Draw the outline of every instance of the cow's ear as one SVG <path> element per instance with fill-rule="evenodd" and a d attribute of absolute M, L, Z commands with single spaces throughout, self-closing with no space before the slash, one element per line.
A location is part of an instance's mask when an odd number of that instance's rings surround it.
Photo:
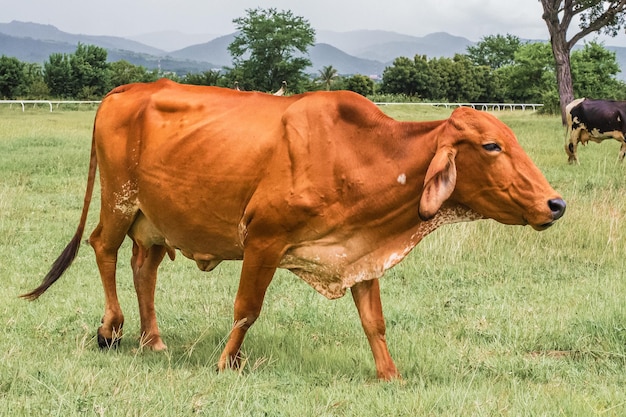
<path fill-rule="evenodd" d="M 433 217 L 443 204 L 450 196 L 455 188 L 457 175 L 456 171 L 455 160 L 456 150 L 451 147 L 441 147 L 436 153 L 428 168 L 426 175 L 422 194 L 419 205 L 419 215 L 421 219 L 425 221 Z"/>

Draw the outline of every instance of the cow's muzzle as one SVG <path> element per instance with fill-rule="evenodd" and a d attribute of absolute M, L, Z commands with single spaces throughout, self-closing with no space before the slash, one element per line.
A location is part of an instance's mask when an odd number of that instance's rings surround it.
<path fill-rule="evenodd" d="M 564 200 L 560 198 L 555 199 L 551 199 L 548 201 L 548 205 L 552 213 L 552 221 L 541 225 L 540 228 L 542 230 L 547 228 L 551 226 L 555 221 L 559 219 L 564 215 L 566 208 L 566 204 Z"/>

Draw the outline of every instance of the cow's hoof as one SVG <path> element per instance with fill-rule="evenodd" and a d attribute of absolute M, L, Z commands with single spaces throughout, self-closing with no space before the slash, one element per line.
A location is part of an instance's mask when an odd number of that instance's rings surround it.
<path fill-rule="evenodd" d="M 101 335 L 100 330 L 98 330 L 97 336 L 98 346 L 102 349 L 115 349 L 119 346 L 121 339 L 121 334 L 120 336 L 116 336 L 114 332 L 114 337 L 110 338 L 107 338 Z"/>
<path fill-rule="evenodd" d="M 154 351 L 158 352 L 167 350 L 167 347 L 159 336 L 147 336 L 143 335 L 139 341 L 140 348 L 143 349 Z"/>

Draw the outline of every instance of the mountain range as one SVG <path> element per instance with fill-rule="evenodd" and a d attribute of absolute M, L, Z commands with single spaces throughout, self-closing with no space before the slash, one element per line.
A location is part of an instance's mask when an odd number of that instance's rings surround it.
<path fill-rule="evenodd" d="M 8 23 L 0 23 L 0 55 L 15 57 L 23 62 L 40 63 L 46 62 L 52 53 L 74 53 L 78 43 L 95 45 L 107 49 L 109 61 L 125 60 L 135 65 L 141 65 L 149 69 L 159 68 L 163 71 L 171 71 L 181 75 L 191 72 L 198 72 L 233 66 L 227 48 L 237 33 L 224 35 L 208 34 L 190 35 L 172 31 L 151 33 L 130 37 L 100 36 L 66 33 L 53 26 L 29 22 L 12 21 Z M 413 58 L 416 54 L 430 57 L 451 57 L 458 53 L 466 53 L 467 47 L 475 43 L 468 39 L 443 32 L 434 33 L 421 37 L 412 36 L 389 31 L 373 30 L 360 30 L 347 32 L 317 31 L 315 45 L 309 49 L 309 57 L 313 64 L 307 71 L 315 74 L 325 66 L 333 65 L 341 75 L 362 74 L 375 77 L 381 75 L 385 67 L 390 66 L 395 58 L 402 56 Z M 615 53 L 620 68 L 626 68 L 626 47 L 605 46 Z M 620 72 L 618 78 L 626 81 L 626 73 Z"/>
<path fill-rule="evenodd" d="M 222 35 L 188 35 L 177 32 L 158 32 L 129 37 L 100 36 L 65 33 L 54 26 L 28 22 L 13 21 L 8 23 L 0 23 L 0 55 L 15 57 L 23 62 L 44 63 L 52 53 L 74 53 L 78 43 L 91 44 L 107 49 L 109 61 L 126 60 L 135 65 L 142 65 L 149 69 L 160 68 L 164 71 L 173 71 L 180 74 L 216 69 L 233 65 L 227 48 L 237 33 Z M 416 53 L 432 57 L 450 57 L 457 53 L 465 53 L 467 47 L 473 43 L 467 39 L 443 33 L 438 33 L 417 37 L 385 31 L 363 31 L 345 32 L 320 31 L 316 33 L 316 44 L 308 50 L 312 64 L 308 72 L 316 73 L 325 66 L 332 65 L 341 74 L 381 75 L 384 69 L 398 56 L 413 57 Z"/>

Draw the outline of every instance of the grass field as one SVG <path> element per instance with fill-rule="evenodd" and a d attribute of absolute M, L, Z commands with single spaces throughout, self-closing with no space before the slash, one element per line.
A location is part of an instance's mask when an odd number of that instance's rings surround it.
<path fill-rule="evenodd" d="M 82 205 L 94 111 L 76 111 L 0 108 L 0 326 L 0 416 L 11 416 L 381 416 L 626 416 L 626 261 L 626 167 L 616 162 L 619 145 L 613 141 L 579 148 L 581 166 L 567 166 L 560 120 L 527 112 L 500 112 L 496 115 L 510 125 L 529 154 L 568 203 L 567 215 L 545 233 L 486 221 L 445 226 L 429 236 L 381 281 L 390 349 L 404 380 L 388 383 L 377 382 L 371 353 L 350 296 L 330 302 L 291 274 L 280 270 L 268 291 L 263 312 L 244 343 L 245 365 L 240 372 L 215 373 L 215 366 L 229 330 L 240 262 L 224 263 L 208 274 L 199 271 L 192 262 L 179 255 L 175 262 L 165 261 L 161 268 L 156 302 L 162 335 L 169 348 L 164 354 L 139 350 L 139 320 L 129 264 L 130 246 L 126 243 L 120 254 L 118 289 L 126 319 L 124 340 L 117 351 L 99 351 L 94 337 L 103 312 L 102 290 L 91 248 L 84 246 L 65 276 L 35 303 L 16 298 L 36 286 L 74 233 Z M 400 119 L 436 119 L 448 117 L 450 110 L 396 105 L 383 110 Z M 87 235 L 96 223 L 99 201 L 93 200 Z"/>

